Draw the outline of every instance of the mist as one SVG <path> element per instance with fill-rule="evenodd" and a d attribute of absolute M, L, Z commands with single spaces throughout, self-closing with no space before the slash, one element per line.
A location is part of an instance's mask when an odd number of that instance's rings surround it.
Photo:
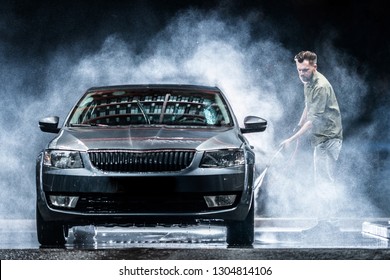
<path fill-rule="evenodd" d="M 291 134 L 300 117 L 303 107 L 303 87 L 298 78 L 293 58 L 301 49 L 289 50 L 278 41 L 278 29 L 265 20 L 260 13 L 253 13 L 243 17 L 226 19 L 219 10 L 207 12 L 189 8 L 178 13 L 162 28 L 140 46 L 120 32 L 105 36 L 97 50 L 76 53 L 86 42 L 79 40 L 55 50 L 43 61 L 25 61 L 9 59 L 4 53 L 4 48 L 0 46 L 2 97 L 1 113 L 0 182 L 1 193 L 0 218 L 35 218 L 35 160 L 39 152 L 54 135 L 42 133 L 38 127 L 38 119 L 56 114 L 63 121 L 72 106 L 89 87 L 120 84 L 167 83 L 218 85 L 226 94 L 241 125 L 246 115 L 256 115 L 264 118 L 269 122 L 266 132 L 248 135 L 248 139 L 255 148 L 257 160 L 257 174 L 261 173 L 264 167 L 277 150 L 279 143 Z M 318 70 L 330 80 L 336 92 L 342 113 L 344 129 L 347 133 L 340 158 L 338 182 L 334 189 L 313 190 L 311 164 L 311 149 L 306 139 L 302 139 L 296 149 L 283 151 L 273 162 L 266 175 L 265 184 L 261 186 L 257 196 L 258 214 L 270 217 L 315 217 L 331 210 L 332 217 L 346 217 L 389 216 L 388 205 L 382 201 L 374 200 L 389 194 L 389 187 L 380 179 L 381 173 L 372 180 L 373 162 L 371 146 L 362 143 L 375 138 L 379 125 L 373 121 L 360 130 L 353 130 L 354 126 L 364 110 L 364 99 L 369 93 L 369 89 L 354 63 L 354 59 L 347 54 L 335 48 L 330 40 L 317 43 L 315 52 L 319 55 Z M 33 72 L 36 67 L 40 69 L 38 74 Z"/>

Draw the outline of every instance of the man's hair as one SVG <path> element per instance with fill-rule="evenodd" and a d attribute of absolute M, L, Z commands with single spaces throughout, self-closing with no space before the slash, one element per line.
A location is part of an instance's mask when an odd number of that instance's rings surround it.
<path fill-rule="evenodd" d="M 300 62 L 298 63 L 302 63 L 304 60 L 308 60 L 311 65 L 317 64 L 317 56 L 314 52 L 308 51 L 300 51 L 294 58 L 294 60 Z"/>

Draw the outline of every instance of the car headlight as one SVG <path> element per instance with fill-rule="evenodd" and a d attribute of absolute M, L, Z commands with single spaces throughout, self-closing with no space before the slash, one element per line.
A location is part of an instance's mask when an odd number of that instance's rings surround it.
<path fill-rule="evenodd" d="M 246 164 L 245 163 L 245 158 L 243 150 L 235 149 L 233 150 L 226 150 L 210 151 L 206 151 L 203 156 L 200 166 L 200 167 L 207 168 L 219 168 L 232 167 L 242 165 Z"/>
<path fill-rule="evenodd" d="M 83 163 L 81 157 L 80 152 L 74 151 L 52 150 L 45 150 L 44 155 L 43 164 L 46 166 L 58 168 L 63 169 L 80 168 L 84 168 Z"/>

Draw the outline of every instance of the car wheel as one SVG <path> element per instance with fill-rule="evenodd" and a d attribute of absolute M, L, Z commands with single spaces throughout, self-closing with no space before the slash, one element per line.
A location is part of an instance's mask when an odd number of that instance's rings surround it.
<path fill-rule="evenodd" d="M 36 221 L 37 235 L 39 243 L 43 245 L 63 245 L 66 243 L 68 234 L 68 227 L 62 224 L 55 222 L 48 222 L 44 220 L 37 206 L 36 213 Z"/>
<path fill-rule="evenodd" d="M 254 204 L 252 200 L 251 207 L 245 220 L 243 221 L 228 221 L 226 226 L 227 232 L 226 237 L 226 241 L 228 245 L 241 246 L 248 246 L 253 244 L 254 238 Z"/>

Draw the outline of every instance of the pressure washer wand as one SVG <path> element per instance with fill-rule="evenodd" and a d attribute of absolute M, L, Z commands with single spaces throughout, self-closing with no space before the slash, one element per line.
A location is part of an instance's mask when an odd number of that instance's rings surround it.
<path fill-rule="evenodd" d="M 276 153 L 275 153 L 266 166 L 266 168 L 268 168 L 276 157 L 278 156 L 283 149 L 284 147 L 284 145 L 280 146 L 280 147 Z"/>
<path fill-rule="evenodd" d="M 274 160 L 280 153 L 283 150 L 284 146 L 281 146 L 278 150 L 272 157 L 269 161 L 264 170 L 256 179 L 254 185 L 254 190 L 255 190 L 260 186 L 261 186 L 264 179 L 266 173 L 269 167 Z"/>

